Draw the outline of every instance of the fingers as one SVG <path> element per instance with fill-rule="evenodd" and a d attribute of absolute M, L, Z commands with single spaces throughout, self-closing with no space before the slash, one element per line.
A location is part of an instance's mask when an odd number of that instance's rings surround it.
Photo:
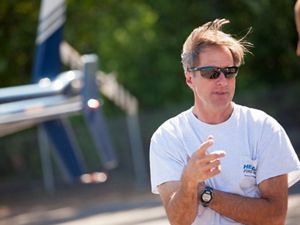
<path fill-rule="evenodd" d="M 211 172 L 216 170 L 220 170 L 221 168 L 220 160 L 213 160 L 215 161 L 211 161 L 204 166 L 203 167 L 203 171 L 206 172 Z"/>
<path fill-rule="evenodd" d="M 212 146 L 214 141 L 213 142 L 213 138 L 211 137 L 209 137 L 205 142 L 201 144 L 200 148 L 196 151 L 196 153 L 198 156 L 199 157 L 204 157 L 207 153 L 208 148 Z"/>
<path fill-rule="evenodd" d="M 203 156 L 203 160 L 209 161 L 213 161 L 213 160 L 221 158 L 225 156 L 225 151 L 219 150 L 220 151 L 216 151 L 209 154 L 206 154 L 204 158 Z"/>
<path fill-rule="evenodd" d="M 201 172 L 203 181 L 207 179 L 211 178 L 215 176 L 221 172 L 221 163 L 219 159 L 214 159 L 216 160 L 205 162 L 207 163 L 202 163 L 201 169 L 199 168 Z"/>
<path fill-rule="evenodd" d="M 210 135 L 207 140 L 203 143 L 202 143 L 200 147 L 195 153 L 197 156 L 198 157 L 203 158 L 208 155 L 207 152 L 208 148 L 212 146 L 214 143 L 214 141 L 213 136 Z M 209 154 L 212 157 L 217 157 L 217 158 L 225 156 L 225 152 L 221 150 L 217 151 L 216 151 Z"/>
<path fill-rule="evenodd" d="M 192 185 L 195 185 L 205 181 L 206 180 L 215 176 L 221 172 L 221 165 L 220 158 L 224 157 L 225 156 L 225 152 L 220 150 L 221 151 L 216 151 L 209 153 L 207 151 L 214 143 L 213 137 L 209 136 L 207 140 L 204 143 L 203 142 L 199 148 L 192 156 L 187 158 L 188 163 L 184 171 L 183 175 L 183 179 L 188 182 L 192 183 Z"/>
<path fill-rule="evenodd" d="M 208 139 L 213 139 L 213 137 L 214 136 L 210 135 L 209 134 Z"/>
<path fill-rule="evenodd" d="M 195 160 L 195 165 L 199 174 L 201 174 L 202 179 L 208 179 L 220 173 L 221 171 L 221 165 L 220 158 L 221 158 L 225 156 L 225 151 L 220 150 L 209 153 L 207 151 L 214 143 L 213 137 L 209 136 L 207 140 L 202 144 L 201 144 L 200 148 L 196 151 L 194 156 L 193 157 Z"/>

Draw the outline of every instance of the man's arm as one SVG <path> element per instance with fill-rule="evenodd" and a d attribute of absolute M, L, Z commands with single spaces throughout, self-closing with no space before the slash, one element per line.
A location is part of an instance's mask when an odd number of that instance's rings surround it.
<path fill-rule="evenodd" d="M 214 198 L 209 207 L 217 212 L 238 222 L 251 225 L 283 225 L 285 221 L 287 210 L 288 189 L 287 182 L 287 175 L 282 175 L 268 179 L 259 184 L 259 188 L 261 192 L 261 198 L 251 198 L 237 195 L 216 190 L 214 190 Z M 199 205 L 196 191 L 185 192 L 179 181 L 163 183 L 159 188 L 160 196 L 167 213 L 169 220 L 172 225 L 187 224 L 191 224 L 194 220 L 197 214 L 198 206 Z"/>
<path fill-rule="evenodd" d="M 232 194 L 219 191 L 216 190 L 214 194 L 214 198 L 209 207 L 219 213 L 234 220 L 244 224 L 258 225 L 262 224 L 267 225 L 282 225 L 284 224 L 287 212 L 288 188 L 287 175 L 282 175 L 275 177 L 271 178 L 264 181 L 259 184 L 259 188 L 261 193 L 261 198 L 250 198 Z"/>
<path fill-rule="evenodd" d="M 220 173 L 220 162 L 219 158 L 224 156 L 224 152 L 217 152 L 209 154 L 206 153 L 207 149 L 214 143 L 211 137 L 206 141 L 200 147 L 191 157 L 187 165 L 183 171 L 180 181 L 173 181 L 164 183 L 158 186 L 158 191 L 167 214 L 169 220 L 172 225 L 184 225 L 191 224 L 194 220 L 197 214 L 198 208 L 198 188 L 199 184 L 203 186 L 203 181 L 212 177 Z"/>
<path fill-rule="evenodd" d="M 185 191 L 181 186 L 181 181 L 170 181 L 172 182 L 167 182 L 159 186 L 159 191 L 161 200 L 165 208 L 170 224 L 175 225 L 192 224 L 197 214 L 198 205 L 197 198 L 197 191 Z"/>

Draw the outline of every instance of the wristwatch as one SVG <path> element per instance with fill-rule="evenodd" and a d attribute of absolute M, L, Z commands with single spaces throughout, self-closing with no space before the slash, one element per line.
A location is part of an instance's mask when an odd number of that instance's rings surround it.
<path fill-rule="evenodd" d="M 199 192 L 198 197 L 200 202 L 202 206 L 207 207 L 212 200 L 213 198 L 213 188 L 209 187 L 210 186 L 205 186 L 205 188 L 201 191 Z"/>

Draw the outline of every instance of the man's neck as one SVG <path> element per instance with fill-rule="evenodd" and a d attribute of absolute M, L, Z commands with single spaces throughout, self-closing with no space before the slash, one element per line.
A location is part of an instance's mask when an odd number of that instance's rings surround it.
<path fill-rule="evenodd" d="M 217 109 L 213 110 L 209 109 L 209 110 L 204 107 L 198 106 L 195 104 L 192 110 L 193 114 L 201 121 L 208 124 L 217 124 L 222 123 L 229 119 L 233 111 L 233 102 L 231 102 L 226 108 L 222 109 Z"/>

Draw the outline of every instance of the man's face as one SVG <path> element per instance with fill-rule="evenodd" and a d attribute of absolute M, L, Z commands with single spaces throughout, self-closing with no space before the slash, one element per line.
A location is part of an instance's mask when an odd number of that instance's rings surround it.
<path fill-rule="evenodd" d="M 201 76 L 200 71 L 196 71 L 194 72 L 186 72 L 186 81 L 189 86 L 193 90 L 195 99 L 195 105 L 201 108 L 205 107 L 205 110 L 211 110 L 215 112 L 219 110 L 223 110 L 229 107 L 234 95 L 235 89 L 235 77 L 231 78 L 226 78 L 222 72 L 217 79 L 208 79 Z M 207 66 L 223 67 L 234 66 L 231 52 L 227 48 L 218 46 L 209 46 L 204 49 L 199 55 L 198 62 L 200 67 Z"/>

